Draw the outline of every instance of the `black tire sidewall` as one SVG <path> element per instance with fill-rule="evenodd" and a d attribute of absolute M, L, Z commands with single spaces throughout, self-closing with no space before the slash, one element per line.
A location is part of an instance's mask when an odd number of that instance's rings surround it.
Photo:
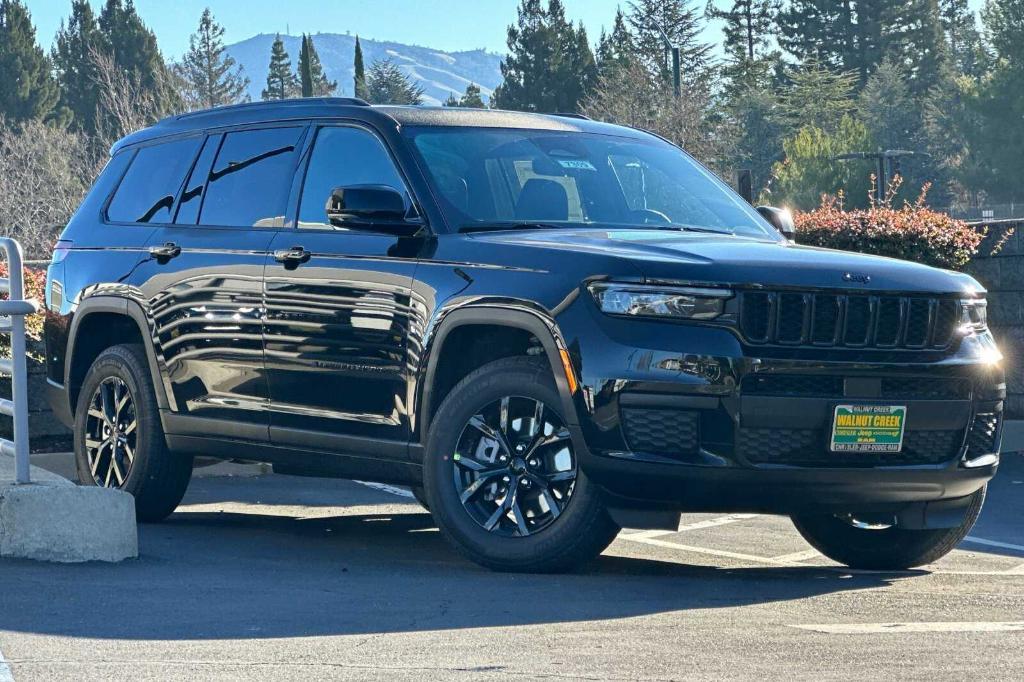
<path fill-rule="evenodd" d="M 502 537 L 485 530 L 467 512 L 460 501 L 454 482 L 452 454 L 469 419 L 483 407 L 506 396 L 518 396 L 540 400 L 565 423 L 558 394 L 545 364 L 517 359 L 493 362 L 470 375 L 451 391 L 433 419 L 424 465 L 424 482 L 430 507 L 443 533 L 476 562 L 504 570 L 556 570 L 562 556 L 581 541 L 581 534 L 592 532 L 591 527 L 609 524 L 599 492 L 579 468 L 579 449 L 575 446 L 577 477 L 572 497 L 560 516 L 547 528 L 527 537 Z M 595 517 L 600 517 L 601 523 L 595 523 Z"/>

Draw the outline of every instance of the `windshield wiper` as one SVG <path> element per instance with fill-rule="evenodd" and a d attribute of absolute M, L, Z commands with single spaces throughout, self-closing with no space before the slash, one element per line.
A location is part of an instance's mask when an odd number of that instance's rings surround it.
<path fill-rule="evenodd" d="M 673 224 L 669 225 L 655 226 L 659 229 L 701 233 L 734 236 L 735 232 L 731 230 L 718 230 L 710 228 L 687 225 L 680 225 Z"/>
<path fill-rule="evenodd" d="M 477 222 L 464 224 L 460 227 L 459 232 L 493 231 L 504 230 L 537 229 L 562 229 L 569 226 L 551 222 L 535 221 L 496 221 L 494 222 Z"/>

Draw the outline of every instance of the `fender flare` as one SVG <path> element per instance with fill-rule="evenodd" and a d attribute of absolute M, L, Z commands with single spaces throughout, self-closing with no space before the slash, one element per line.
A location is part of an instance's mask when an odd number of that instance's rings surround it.
<path fill-rule="evenodd" d="M 444 315 L 427 345 L 427 361 L 420 385 L 417 417 L 420 442 L 425 446 L 430 427 L 430 420 L 427 416 L 435 412 L 433 389 L 439 357 L 449 334 L 457 328 L 468 325 L 488 325 L 508 327 L 528 332 L 537 338 L 545 351 L 562 404 L 563 417 L 572 429 L 578 426 L 577 412 L 562 362 L 561 353 L 566 347 L 556 323 L 552 318 L 530 307 L 524 306 L 511 307 L 505 302 L 498 304 L 474 304 L 451 311 Z"/>
<path fill-rule="evenodd" d="M 138 302 L 124 297 L 109 295 L 97 295 L 85 299 L 78 305 L 72 320 L 68 337 L 68 346 L 70 350 L 65 361 L 64 380 L 70 408 L 72 391 L 75 387 L 71 386 L 71 371 L 76 359 L 77 337 L 82 324 L 90 316 L 97 313 L 116 314 L 132 320 L 138 328 L 143 342 L 155 391 L 157 404 L 161 411 L 171 409 L 167 388 L 158 364 L 152 334 L 147 316 Z"/>

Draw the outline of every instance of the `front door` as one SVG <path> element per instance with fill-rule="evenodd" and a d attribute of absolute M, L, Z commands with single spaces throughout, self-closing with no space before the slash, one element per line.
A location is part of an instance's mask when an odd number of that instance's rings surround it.
<path fill-rule="evenodd" d="M 320 127 L 311 148 L 301 189 L 296 229 L 282 231 L 274 238 L 265 277 L 265 347 L 271 402 L 271 440 L 279 444 L 339 452 L 403 458 L 409 429 L 407 392 L 409 376 L 406 345 L 410 320 L 410 293 L 417 258 L 404 255 L 400 238 L 330 222 L 325 209 L 333 188 L 356 185 L 385 185 L 409 196 L 401 176 L 385 146 L 373 132 L 360 127 L 337 125 Z"/>

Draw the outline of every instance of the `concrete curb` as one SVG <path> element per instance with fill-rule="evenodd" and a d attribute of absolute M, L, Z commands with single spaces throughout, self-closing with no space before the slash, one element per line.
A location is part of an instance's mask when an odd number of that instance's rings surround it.
<path fill-rule="evenodd" d="M 134 499 L 126 492 L 94 487 L 83 487 L 47 482 L 27 485 L 0 485 L 0 557 L 19 558 L 65 563 L 93 561 L 116 562 L 138 556 L 138 545 Z"/>

